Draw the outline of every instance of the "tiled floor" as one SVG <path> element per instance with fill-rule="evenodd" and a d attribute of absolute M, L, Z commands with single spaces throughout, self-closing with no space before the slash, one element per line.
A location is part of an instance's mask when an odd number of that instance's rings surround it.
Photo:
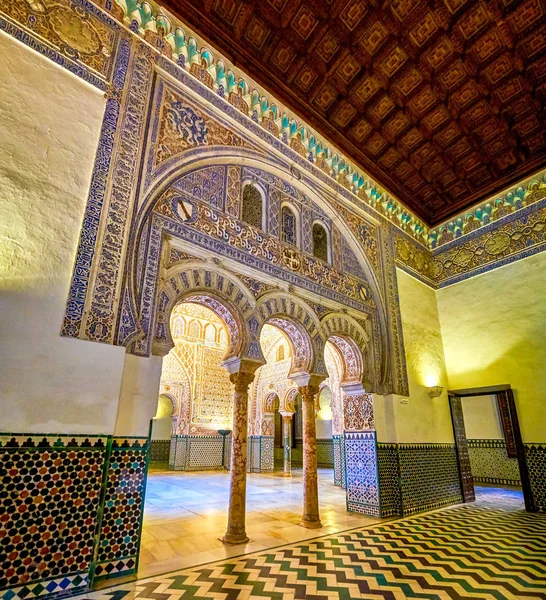
<path fill-rule="evenodd" d="M 142 542 L 138 574 L 140 578 L 176 570 L 247 553 L 262 550 L 374 523 L 380 519 L 346 512 L 345 491 L 333 485 L 333 470 L 319 468 L 319 494 L 323 529 L 309 530 L 300 526 L 303 492 L 302 471 L 294 471 L 291 479 L 284 478 L 281 474 L 248 474 L 247 487 L 247 532 L 251 543 L 234 546 L 225 546 L 219 540 L 226 530 L 229 487 L 229 473 L 217 471 L 205 472 L 192 472 L 152 471 L 148 478 Z"/>
<path fill-rule="evenodd" d="M 191 568 L 169 575 L 123 585 L 91 594 L 92 600 L 122 600 L 239 599 L 256 598 L 317 600 L 358 598 L 392 600 L 415 598 L 434 600 L 546 600 L 546 515 L 525 513 L 522 509 L 521 492 L 478 487 L 476 503 L 457 506 L 409 518 L 371 525 L 309 541 L 289 544 L 273 550 L 257 552 L 237 559 L 223 560 L 198 568 Z"/>

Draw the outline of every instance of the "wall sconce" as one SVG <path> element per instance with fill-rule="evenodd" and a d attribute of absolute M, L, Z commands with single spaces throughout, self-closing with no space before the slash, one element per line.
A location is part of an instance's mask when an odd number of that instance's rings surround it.
<path fill-rule="evenodd" d="M 441 386 L 433 386 L 431 387 L 427 387 L 428 394 L 430 398 L 434 398 L 439 397 L 442 393 L 444 388 Z"/>

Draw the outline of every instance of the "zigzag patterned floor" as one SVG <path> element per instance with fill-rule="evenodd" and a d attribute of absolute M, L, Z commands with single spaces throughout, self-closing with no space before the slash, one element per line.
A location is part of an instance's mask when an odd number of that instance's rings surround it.
<path fill-rule="evenodd" d="M 428 514 L 316 539 L 180 572 L 92 594 L 91 598 L 99 600 L 117 600 L 133 598 L 140 600 L 178 600 L 183 598 L 239 600 L 253 598 L 321 600 L 326 599 L 352 600 L 357 598 L 391 600 L 414 598 L 433 600 L 447 599 L 496 600 L 546 599 L 546 515 L 529 514 L 511 507 L 505 511 L 481 506 L 464 505 Z"/>

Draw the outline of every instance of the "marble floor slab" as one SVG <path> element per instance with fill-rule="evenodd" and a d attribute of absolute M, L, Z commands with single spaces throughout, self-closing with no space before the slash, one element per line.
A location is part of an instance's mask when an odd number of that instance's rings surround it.
<path fill-rule="evenodd" d="M 333 485 L 333 469 L 319 469 L 319 501 L 323 528 L 318 530 L 305 529 L 299 525 L 302 514 L 303 486 L 302 471 L 294 471 L 291 478 L 282 477 L 282 473 L 264 474 L 249 474 L 247 481 L 247 531 L 250 543 L 227 547 L 218 540 L 226 531 L 229 490 L 229 473 L 222 471 L 195 472 L 151 471 L 148 477 L 141 549 L 138 573 L 139 578 L 146 577 L 279 546 L 374 523 L 381 519 L 346 512 L 345 490 Z"/>

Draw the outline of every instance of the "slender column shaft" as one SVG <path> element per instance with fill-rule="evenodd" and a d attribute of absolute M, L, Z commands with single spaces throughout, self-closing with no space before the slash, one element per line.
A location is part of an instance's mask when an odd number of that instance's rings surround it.
<path fill-rule="evenodd" d="M 230 493 L 227 531 L 221 542 L 228 544 L 239 544 L 248 542 L 245 526 L 246 508 L 246 487 L 248 420 L 248 387 L 254 378 L 253 374 L 245 373 L 235 373 L 229 377 L 234 384 L 233 426 L 230 483 Z"/>
<path fill-rule="evenodd" d="M 300 525 L 309 528 L 318 528 L 322 527 L 319 514 L 318 493 L 318 478 L 317 471 L 316 438 L 315 409 L 314 399 L 319 387 L 308 385 L 299 388 L 303 402 L 303 454 L 304 488 L 304 503 L 303 518 Z"/>
<path fill-rule="evenodd" d="M 292 441 L 291 430 L 292 414 L 288 415 L 282 415 L 283 429 L 283 436 L 284 458 L 284 477 L 291 477 L 291 451 Z"/>

